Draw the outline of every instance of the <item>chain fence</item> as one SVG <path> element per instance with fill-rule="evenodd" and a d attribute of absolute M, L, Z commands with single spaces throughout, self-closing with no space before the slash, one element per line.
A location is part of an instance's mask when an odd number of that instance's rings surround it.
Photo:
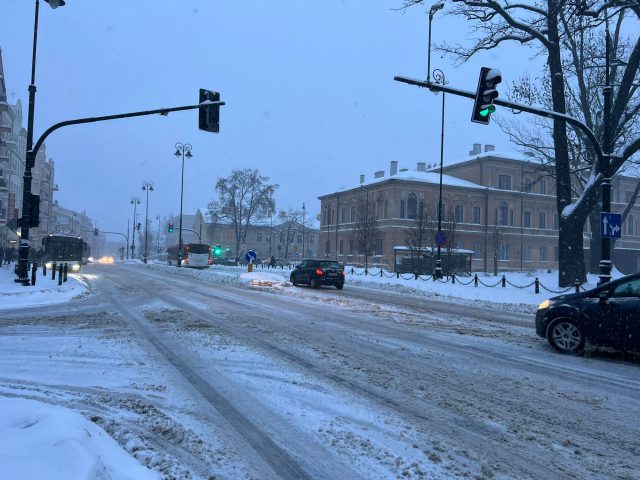
<path fill-rule="evenodd" d="M 536 294 L 539 294 L 541 288 L 546 291 L 555 294 L 560 294 L 567 293 L 573 290 L 576 293 L 588 290 L 576 279 L 573 286 L 558 290 L 550 288 L 541 283 L 537 276 L 536 278 L 528 284 L 521 285 L 515 284 L 508 280 L 504 274 L 494 283 L 485 283 L 475 274 L 467 281 L 461 280 L 466 276 L 459 276 L 455 274 L 447 275 L 440 277 L 434 275 L 430 275 L 393 272 L 388 272 L 381 268 L 377 269 L 370 269 L 366 268 L 360 272 L 351 266 L 349 274 L 355 276 L 371 276 L 383 278 L 396 278 L 408 281 L 410 280 L 437 281 L 441 283 L 447 283 L 458 284 L 466 286 L 493 288 L 499 287 L 504 289 L 508 285 L 514 288 L 523 290 L 533 287 Z"/>

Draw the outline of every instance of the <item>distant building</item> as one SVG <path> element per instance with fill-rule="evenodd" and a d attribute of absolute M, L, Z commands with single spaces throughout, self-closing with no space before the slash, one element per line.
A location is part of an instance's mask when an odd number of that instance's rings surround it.
<path fill-rule="evenodd" d="M 443 219 L 456 224 L 452 248 L 471 251 L 471 266 L 473 271 L 492 271 L 495 253 L 499 270 L 558 269 L 558 216 L 556 212 L 555 181 L 539 165 L 526 157 L 495 152 L 493 145 L 486 145 L 483 153 L 480 144 L 475 144 L 469 158 L 443 167 Z M 360 183 L 320 197 L 321 204 L 320 255 L 345 263 L 364 264 L 364 252 L 359 252 L 354 241 L 356 230 L 356 210 L 364 201 L 375 214 L 379 226 L 375 249 L 367 263 L 393 270 L 411 253 L 408 248 L 407 232 L 415 227 L 416 209 L 421 202 L 437 213 L 439 190 L 439 169 L 419 161 L 414 169 L 398 169 L 398 162 L 392 161 L 388 175 L 383 171 L 377 171 L 369 182 L 361 174 Z M 640 207 L 635 206 L 623 226 L 623 237 L 616 244 L 613 256 L 616 267 L 624 272 L 640 271 L 640 240 L 638 226 Z M 620 213 L 639 179 L 618 175 L 613 180 L 612 211 Z M 589 232 L 586 226 L 582 243 L 588 253 Z"/>

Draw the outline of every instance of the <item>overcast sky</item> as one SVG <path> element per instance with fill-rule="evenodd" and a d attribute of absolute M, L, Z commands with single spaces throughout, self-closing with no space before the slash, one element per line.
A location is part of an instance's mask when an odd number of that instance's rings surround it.
<path fill-rule="evenodd" d="M 35 138 L 55 122 L 75 118 L 197 103 L 199 87 L 219 91 L 227 105 L 222 108 L 219 135 L 198 131 L 196 111 L 70 127 L 55 132 L 47 141 L 47 155 L 56 162 L 57 200 L 70 209 L 85 210 L 103 230 L 123 231 L 132 215 L 131 196 L 142 196 L 141 181 L 154 181 L 156 190 L 150 194 L 150 217 L 180 212 L 180 161 L 174 155 L 176 141 L 192 143 L 194 157 L 185 164 L 184 213 L 193 213 L 213 199 L 216 177 L 228 175 L 233 168 L 256 168 L 278 185 L 277 208 L 300 207 L 304 201 L 309 213 L 319 213 L 318 196 L 358 182 L 358 176 L 388 169 L 390 160 L 399 160 L 399 168 L 414 168 L 417 161 L 433 163 L 439 160 L 441 97 L 422 89 L 393 81 L 394 74 L 425 79 L 427 59 L 427 6 L 415 7 L 403 13 L 392 10 L 401 0 L 327 0 L 311 2 L 295 0 L 246 0 L 242 2 L 183 0 L 112 0 L 108 2 L 67 0 L 67 6 L 54 10 L 41 1 L 38 47 Z M 0 5 L 0 37 L 9 102 L 22 101 L 26 112 L 32 45 L 34 0 L 1 0 Z M 470 123 L 472 101 L 447 95 L 445 142 L 445 162 L 466 156 L 474 142 L 495 144 L 500 151 L 513 148 L 494 122 L 487 127 Z M 452 86 L 475 91 L 480 66 L 501 68 L 504 85 L 540 63 L 530 61 L 535 51 L 514 46 L 487 53 L 460 67 L 434 52 L 431 66 L 443 68 Z M 464 41 L 468 34 L 467 25 L 439 11 L 433 23 L 433 41 Z"/>

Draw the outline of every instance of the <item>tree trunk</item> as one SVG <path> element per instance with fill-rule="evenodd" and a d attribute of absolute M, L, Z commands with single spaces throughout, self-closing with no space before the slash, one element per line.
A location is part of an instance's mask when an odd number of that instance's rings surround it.
<path fill-rule="evenodd" d="M 583 244 L 583 230 L 584 220 L 580 218 L 571 217 L 562 223 L 559 234 L 559 250 L 560 254 L 559 271 L 559 286 L 562 288 L 572 286 L 577 278 L 583 284 L 586 280 L 585 262 Z"/>

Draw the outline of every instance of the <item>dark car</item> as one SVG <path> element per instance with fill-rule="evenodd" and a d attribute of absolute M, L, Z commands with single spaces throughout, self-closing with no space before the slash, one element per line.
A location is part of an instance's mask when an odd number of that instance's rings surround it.
<path fill-rule="evenodd" d="M 343 267 L 337 261 L 323 260 L 303 260 L 292 272 L 290 276 L 291 283 L 295 286 L 299 284 L 305 284 L 309 285 L 313 288 L 317 288 L 321 285 L 327 285 L 334 286 L 339 290 L 343 288 L 345 280 L 345 275 Z"/>
<path fill-rule="evenodd" d="M 546 338 L 553 348 L 562 353 L 575 354 L 582 351 L 586 341 L 595 346 L 607 346 L 623 350 L 640 351 L 640 272 L 607 283 L 588 291 L 554 297 L 543 302 L 536 313 L 536 331 L 539 336 Z"/>

